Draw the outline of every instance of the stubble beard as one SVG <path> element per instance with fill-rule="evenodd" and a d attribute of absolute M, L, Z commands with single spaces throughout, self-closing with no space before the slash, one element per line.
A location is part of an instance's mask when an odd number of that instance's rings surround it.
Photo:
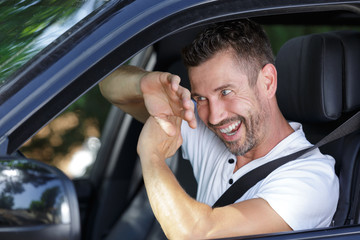
<path fill-rule="evenodd" d="M 256 146 L 257 146 L 259 137 L 259 132 L 257 132 L 261 129 L 260 122 L 261 117 L 258 115 L 256 116 L 250 116 L 247 121 L 244 117 L 240 116 L 222 121 L 219 125 L 224 124 L 231 122 L 240 120 L 242 125 L 241 127 L 245 127 L 245 139 L 243 143 L 241 143 L 241 139 L 240 139 L 236 141 L 227 141 L 222 138 L 220 134 L 213 130 L 216 129 L 211 126 L 210 127 L 218 136 L 223 142 L 230 152 L 236 156 L 243 156 L 252 149 Z"/>
<path fill-rule="evenodd" d="M 234 141 L 230 142 L 223 140 L 224 143 L 231 153 L 235 155 L 236 156 L 243 156 L 257 145 L 258 141 L 258 135 L 256 129 L 259 129 L 259 118 L 249 117 L 249 121 L 243 120 L 242 123 L 244 127 L 245 125 L 245 141 L 242 143 L 238 143 L 242 140 L 241 139 Z"/>
<path fill-rule="evenodd" d="M 269 116 L 269 112 L 267 108 L 263 106 L 266 106 L 266 104 L 262 102 L 259 96 L 259 94 L 255 89 L 255 95 L 259 104 L 259 111 L 254 112 L 253 114 L 249 114 L 249 116 L 246 120 L 245 117 L 238 115 L 238 119 L 242 121 L 242 126 L 240 127 L 245 127 L 245 139 L 243 143 L 241 143 L 241 139 L 232 142 L 226 141 L 221 138 L 224 143 L 231 153 L 237 156 L 243 156 L 251 150 L 260 144 L 261 140 L 262 134 L 264 134 L 264 126 L 265 120 Z"/>

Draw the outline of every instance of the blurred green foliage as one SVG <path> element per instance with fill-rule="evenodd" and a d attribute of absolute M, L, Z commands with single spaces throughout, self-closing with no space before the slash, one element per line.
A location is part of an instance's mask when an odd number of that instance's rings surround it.
<path fill-rule="evenodd" d="M 57 23 L 64 22 L 73 13 L 80 8 L 84 1 L 70 0 L 4 0 L 0 2 L 0 85 L 4 82 L 7 77 L 24 64 L 42 49 L 43 47 L 37 38 L 47 29 L 56 22 Z"/>
<path fill-rule="evenodd" d="M 49 164 L 57 166 L 66 173 L 66 166 L 62 165 L 69 162 L 73 153 L 80 148 L 87 138 L 92 137 L 101 137 L 101 132 L 103 128 L 111 105 L 101 94 L 99 88 L 96 86 L 74 103 L 56 119 L 46 126 L 26 144 L 21 148 L 21 152 L 27 157 L 43 161 Z"/>
<path fill-rule="evenodd" d="M 306 35 L 314 33 L 328 32 L 338 30 L 347 30 L 351 29 L 354 30 L 354 26 L 342 26 L 338 25 L 334 26 L 326 25 L 289 25 L 265 25 L 264 27 L 270 39 L 275 56 L 282 45 L 288 40 L 295 37 Z"/>
<path fill-rule="evenodd" d="M 40 200 L 36 201 L 32 201 L 30 205 L 29 209 L 33 211 L 49 211 L 53 208 L 54 208 L 56 201 L 56 199 L 60 191 L 59 187 L 58 186 L 54 186 L 54 187 L 46 189 L 43 193 Z"/>
<path fill-rule="evenodd" d="M 6 192 L 1 192 L 0 197 L 0 209 L 6 209 L 11 210 L 14 204 L 14 197 L 10 195 L 5 193 Z"/>

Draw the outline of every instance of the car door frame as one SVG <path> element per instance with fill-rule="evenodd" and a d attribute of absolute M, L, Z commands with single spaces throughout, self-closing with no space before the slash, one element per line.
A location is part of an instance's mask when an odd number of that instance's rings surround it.
<path fill-rule="evenodd" d="M 283 13 L 291 13 L 307 11 L 352 10 L 360 1 L 312 1 L 305 4 L 299 0 L 275 1 L 263 1 L 260 8 L 257 1 L 202 1 L 196 0 L 182 1 L 139 0 L 135 1 L 116 1 L 92 15 L 85 21 L 74 27 L 63 35 L 50 47 L 22 69 L 10 82 L 0 89 L 0 151 L 2 155 L 12 154 L 29 138 L 71 104 L 119 66 L 127 61 L 137 53 L 157 41 L 173 33 L 212 22 L 242 17 L 255 17 Z M 278 239 L 288 239 L 305 237 L 309 235 L 321 238 L 325 236 L 337 236 L 341 239 L 349 236 L 360 235 L 359 226 L 346 227 L 287 234 L 279 234 L 273 235 Z M 101 179 L 107 171 L 104 164 L 96 179 Z"/>

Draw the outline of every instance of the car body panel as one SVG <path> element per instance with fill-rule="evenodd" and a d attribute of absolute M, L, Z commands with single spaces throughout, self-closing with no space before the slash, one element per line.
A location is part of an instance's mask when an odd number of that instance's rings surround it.
<path fill-rule="evenodd" d="M 56 41 L 11 78 L 0 90 L 0 150 L 2 155 L 12 154 L 28 139 L 59 114 L 68 106 L 94 86 L 119 66 L 123 64 L 140 51 L 169 35 L 217 21 L 238 18 L 251 17 L 258 18 L 265 22 L 271 18 L 273 22 L 278 20 L 272 16 L 277 15 L 281 18 L 292 14 L 305 12 L 317 14 L 323 12 L 342 11 L 348 14 L 351 20 L 351 13 L 360 13 L 360 1 L 301 1 L 295 0 L 279 1 L 225 0 L 215 1 L 193 0 L 186 1 L 180 0 L 163 1 L 159 0 L 112 1 L 111 2 L 65 33 Z M 323 239 L 331 237 L 333 239 L 352 239 L 360 235 L 360 227 L 356 225 L 346 227 L 321 229 L 291 233 L 273 234 L 257 237 L 261 239 Z M 91 182 L 84 182 L 90 188 L 100 186 L 112 177 L 112 170 L 103 163 L 99 163 L 97 175 Z M 114 120 L 115 129 L 120 131 L 125 117 L 123 113 L 115 112 Z M 117 135 L 112 137 L 112 143 L 107 147 L 114 147 L 124 136 Z M 100 153 L 101 157 L 107 156 L 107 162 L 114 159 L 106 153 Z M 106 201 L 102 199 L 91 206 L 98 207 Z M 295 22 L 306 22 L 306 19 L 288 19 Z M 82 196 L 86 201 L 94 196 L 89 194 Z M 94 222 L 101 222 L 103 218 L 99 217 Z M 101 191 L 96 193 L 101 197 Z M 91 229 L 83 229 L 89 231 L 91 236 Z M 326 19 L 319 19 L 323 23 Z M 355 19 L 354 24 L 360 21 Z"/>

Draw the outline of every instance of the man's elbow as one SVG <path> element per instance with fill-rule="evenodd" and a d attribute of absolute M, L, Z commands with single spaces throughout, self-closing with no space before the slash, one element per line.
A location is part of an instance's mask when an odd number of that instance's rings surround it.
<path fill-rule="evenodd" d="M 176 230 L 177 231 L 172 231 L 166 232 L 165 230 L 165 235 L 166 235 L 168 239 L 209 239 L 213 238 L 212 230 L 211 226 L 212 226 L 211 222 L 209 222 L 209 219 L 204 219 L 200 220 L 200 219 L 190 224 L 188 224 L 189 222 L 185 223 L 180 226 L 175 226 Z"/>

